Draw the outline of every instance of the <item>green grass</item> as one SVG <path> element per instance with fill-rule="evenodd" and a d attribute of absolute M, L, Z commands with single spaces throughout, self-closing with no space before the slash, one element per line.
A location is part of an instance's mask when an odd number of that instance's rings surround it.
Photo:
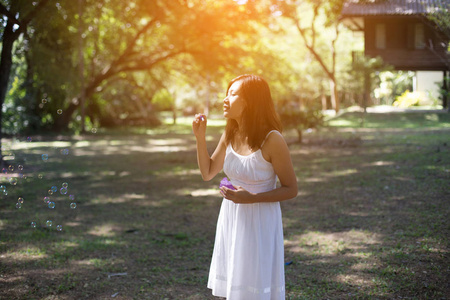
<path fill-rule="evenodd" d="M 6 141 L 4 151 L 13 152 L 15 159 L 9 161 L 17 168 L 20 163 L 27 178 L 19 178 L 17 185 L 11 186 L 8 181 L 9 174 L 0 177 L 1 183 L 7 186 L 8 195 L 1 195 L 0 210 L 1 299 L 47 299 L 110 298 L 115 294 L 124 299 L 213 299 L 206 285 L 215 232 L 215 227 L 221 199 L 217 190 L 221 175 L 209 182 L 202 182 L 196 166 L 195 141 L 191 133 L 190 122 L 186 117 L 178 126 L 165 125 L 157 129 L 135 129 L 132 133 L 116 130 L 76 137 L 45 136 L 45 141 L 36 136 L 33 143 Z M 448 184 L 450 175 L 449 115 L 426 113 L 368 114 L 362 128 L 357 115 L 348 113 L 334 120 L 347 121 L 347 127 L 332 126 L 304 135 L 305 144 L 295 144 L 295 132 L 286 132 L 299 185 L 299 197 L 282 203 L 285 240 L 285 260 L 294 262 L 286 267 L 286 299 L 445 299 L 450 297 L 448 290 L 449 228 Z M 69 183 L 69 193 L 50 195 L 56 204 L 55 209 L 49 209 L 42 200 L 52 185 L 60 187 L 63 182 Z M 213 150 L 223 129 L 223 120 L 208 129 L 208 149 Z M 77 208 L 70 210 L 68 194 L 74 194 Z M 19 195 L 25 199 L 21 209 L 16 209 L 15 204 Z M 51 229 L 44 226 L 47 219 L 54 220 Z M 39 156 L 44 153 L 50 156 L 46 163 Z M 69 155 L 62 155 L 60 149 L 69 149 Z M 37 228 L 31 228 L 30 221 L 38 222 Z M 63 231 L 56 231 L 56 225 L 63 225 Z"/>
<path fill-rule="evenodd" d="M 365 114 L 358 112 L 346 112 L 339 116 L 328 121 L 328 125 L 333 127 L 348 128 L 358 128 L 362 126 L 369 128 L 380 128 L 419 129 L 433 127 L 446 128 L 450 128 L 450 114 L 445 111 L 424 113 L 422 112 L 413 112 L 408 112 L 400 113 L 396 112 L 390 113 L 369 113 Z"/>

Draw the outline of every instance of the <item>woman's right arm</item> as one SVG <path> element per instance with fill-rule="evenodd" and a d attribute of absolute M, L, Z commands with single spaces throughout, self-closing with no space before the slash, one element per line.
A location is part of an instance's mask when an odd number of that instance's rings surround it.
<path fill-rule="evenodd" d="M 226 151 L 225 133 L 222 135 L 217 147 L 210 158 L 207 148 L 206 141 L 206 127 L 207 121 L 205 115 L 196 115 L 192 124 L 194 134 L 196 138 L 197 154 L 197 158 L 198 164 L 203 180 L 208 181 L 215 177 L 222 169 L 223 167 Z"/>

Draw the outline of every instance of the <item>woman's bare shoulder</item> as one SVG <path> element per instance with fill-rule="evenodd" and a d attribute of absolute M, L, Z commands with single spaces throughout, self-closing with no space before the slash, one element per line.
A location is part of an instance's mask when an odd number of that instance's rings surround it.
<path fill-rule="evenodd" d="M 286 154 L 286 150 L 288 151 L 287 143 L 286 142 L 283 136 L 280 132 L 276 131 L 277 132 L 274 131 L 268 135 L 262 148 L 262 153 L 265 159 L 271 162 L 273 157 L 275 157 L 278 155 L 282 155 Z"/>

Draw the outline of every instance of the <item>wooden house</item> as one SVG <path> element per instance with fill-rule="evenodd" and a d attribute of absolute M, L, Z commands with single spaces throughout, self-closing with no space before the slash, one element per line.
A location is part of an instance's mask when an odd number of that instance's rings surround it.
<path fill-rule="evenodd" d="M 428 15 L 439 13 L 440 10 L 448 10 L 450 6 L 450 0 L 376 0 L 360 2 L 347 2 L 344 6 L 341 14 L 343 23 L 352 30 L 364 32 L 364 54 L 371 57 L 381 57 L 385 63 L 392 65 L 396 70 L 425 71 L 437 71 L 442 72 L 442 78 L 449 76 L 450 66 L 450 53 L 449 48 L 450 30 L 431 21 Z M 444 108 L 448 102 L 444 98 Z M 443 87 L 448 90 L 448 86 Z"/>

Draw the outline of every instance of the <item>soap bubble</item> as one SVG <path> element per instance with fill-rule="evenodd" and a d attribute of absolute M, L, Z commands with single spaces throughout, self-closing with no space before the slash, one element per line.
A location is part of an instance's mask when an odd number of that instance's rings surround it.
<path fill-rule="evenodd" d="M 15 171 L 14 170 L 14 166 L 13 165 L 9 165 L 8 170 L 11 172 Z"/>
<path fill-rule="evenodd" d="M 56 227 L 58 231 L 62 231 L 63 228 L 62 225 L 57 225 Z"/>
<path fill-rule="evenodd" d="M 41 179 L 43 179 L 44 175 L 43 177 L 43 174 L 38 174 L 38 178 Z"/>
<path fill-rule="evenodd" d="M 51 195 L 54 193 L 51 189 L 49 191 L 48 189 L 48 194 Z"/>
<path fill-rule="evenodd" d="M 48 154 L 42 154 L 41 157 L 43 161 L 48 161 Z"/>
<path fill-rule="evenodd" d="M 64 187 L 60 189 L 60 193 L 63 195 L 66 195 L 68 191 L 66 187 L 65 189 Z"/>
<path fill-rule="evenodd" d="M 63 110 L 62 109 L 58 109 L 57 112 L 57 114 L 61 115 L 63 112 Z"/>
<path fill-rule="evenodd" d="M 43 98 L 41 102 L 44 104 L 48 103 L 47 102 L 47 99 Z"/>
<path fill-rule="evenodd" d="M 97 128 L 92 128 L 91 131 L 93 133 L 97 133 Z"/>
<path fill-rule="evenodd" d="M 24 204 L 23 203 L 24 201 L 23 197 L 19 197 L 18 199 L 18 203 Z"/>
<path fill-rule="evenodd" d="M 62 155 L 68 155 L 69 153 L 69 149 L 65 148 L 67 149 L 61 149 L 61 151 L 60 151 Z"/>
<path fill-rule="evenodd" d="M 17 183 L 17 179 L 14 177 L 13 177 L 9 179 L 10 184 L 12 185 L 16 185 Z"/>
<path fill-rule="evenodd" d="M 18 165 L 18 170 L 22 171 L 23 169 L 23 165 Z"/>
<path fill-rule="evenodd" d="M 69 194 L 69 200 L 73 200 L 72 201 L 75 199 L 75 196 L 71 194 L 70 196 Z"/>
<path fill-rule="evenodd" d="M 8 169 L 6 168 L 2 168 L 2 172 L 5 174 L 9 173 L 8 172 Z"/>
<path fill-rule="evenodd" d="M 75 209 L 77 206 L 77 204 L 73 202 L 71 204 L 70 202 L 70 207 L 71 209 Z"/>
<path fill-rule="evenodd" d="M 16 208 L 18 209 L 22 208 L 22 204 L 20 203 L 16 203 Z"/>
<path fill-rule="evenodd" d="M 46 222 L 46 226 L 48 227 L 52 227 L 53 222 L 51 220 L 47 220 Z"/>
<path fill-rule="evenodd" d="M 27 142 L 32 142 L 32 137 L 27 137 Z"/>
<path fill-rule="evenodd" d="M 36 224 L 37 226 L 36 222 L 32 221 L 31 223 L 31 227 L 34 228 L 36 228 Z"/>
<path fill-rule="evenodd" d="M 47 197 L 47 196 L 43 198 L 44 203 L 49 203 L 50 201 L 50 197 Z"/>
<path fill-rule="evenodd" d="M 57 192 L 58 188 L 56 186 L 52 186 L 51 189 L 52 192 Z"/>
<path fill-rule="evenodd" d="M 63 184 L 62 182 L 62 187 L 67 189 L 68 188 L 68 184 L 69 183 L 65 182 Z"/>
<path fill-rule="evenodd" d="M 55 203 L 51 201 L 49 203 L 48 201 L 48 206 L 50 209 L 54 209 L 55 207 Z"/>

